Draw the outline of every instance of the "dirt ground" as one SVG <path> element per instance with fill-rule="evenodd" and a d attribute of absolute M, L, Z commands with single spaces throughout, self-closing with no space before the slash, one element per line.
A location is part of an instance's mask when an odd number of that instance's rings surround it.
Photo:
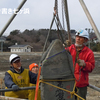
<path fill-rule="evenodd" d="M 94 52 L 95 58 L 95 67 L 92 73 L 89 74 L 89 83 L 93 85 L 95 85 L 95 86 L 100 88 L 100 53 Z M 20 54 L 22 65 L 24 68 L 28 68 L 29 65 L 34 62 L 38 64 L 41 58 L 42 53 L 41 52 L 35 53 L 36 52 L 33 52 L 29 53 L 18 53 L 19 56 Z M 7 52 L 2 52 L 4 53 L 0 53 L 0 88 L 4 88 L 5 87 L 3 83 L 3 85 L 1 85 L 3 81 L 2 80 L 4 77 L 5 72 L 9 69 L 10 65 L 9 61 L 9 57 L 11 53 Z M 100 92 L 97 91 L 92 89 L 89 87 L 88 86 L 87 96 L 87 100 L 100 100 Z M 2 93 L 1 94 L 2 96 Z"/>
<path fill-rule="evenodd" d="M 87 96 L 87 100 L 100 100 L 100 92 L 97 91 L 92 89 L 93 88 L 88 87 Z M 98 74 L 90 74 L 89 77 L 89 84 L 93 85 L 99 88 L 100 88 L 100 75 Z"/>

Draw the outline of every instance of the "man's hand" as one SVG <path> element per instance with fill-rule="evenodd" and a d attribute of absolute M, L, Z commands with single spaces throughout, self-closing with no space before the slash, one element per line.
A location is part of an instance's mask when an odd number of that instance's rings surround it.
<path fill-rule="evenodd" d="M 68 47 L 71 46 L 71 42 L 68 40 L 66 40 L 66 43 Z"/>
<path fill-rule="evenodd" d="M 71 42 L 68 40 L 66 40 L 63 45 L 64 47 L 68 46 L 67 47 L 71 46 Z"/>
<path fill-rule="evenodd" d="M 63 47 L 66 47 L 66 44 L 63 44 Z"/>
<path fill-rule="evenodd" d="M 19 89 L 18 85 L 12 85 L 12 89 L 15 91 L 17 91 Z"/>
<path fill-rule="evenodd" d="M 79 65 L 79 66 L 84 67 L 86 66 L 86 64 L 84 60 L 78 59 L 77 62 Z"/>

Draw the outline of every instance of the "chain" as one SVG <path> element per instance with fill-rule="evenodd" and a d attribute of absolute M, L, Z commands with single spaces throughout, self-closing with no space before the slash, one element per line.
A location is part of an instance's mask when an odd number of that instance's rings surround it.
<path fill-rule="evenodd" d="M 55 15 L 58 15 L 58 0 L 55 0 L 55 6 L 54 7 Z"/>

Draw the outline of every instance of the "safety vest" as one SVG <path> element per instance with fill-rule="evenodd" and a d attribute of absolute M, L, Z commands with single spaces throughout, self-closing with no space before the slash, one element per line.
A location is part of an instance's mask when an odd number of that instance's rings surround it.
<path fill-rule="evenodd" d="M 34 100 L 35 94 L 35 89 L 31 89 L 33 90 L 29 90 L 29 94 L 28 99 L 30 100 Z M 40 96 L 41 92 L 39 88 L 38 92 L 38 96 L 37 100 L 41 100 L 41 94 Z M 35 84 L 31 84 L 30 82 L 30 86 L 37 86 Z"/>
<path fill-rule="evenodd" d="M 7 71 L 11 76 L 14 83 L 20 87 L 28 87 L 29 85 L 29 70 L 28 69 L 24 69 L 24 71 L 20 74 L 14 73 L 10 70 Z M 5 96 L 11 97 L 20 98 L 27 99 L 28 97 L 28 90 L 18 90 L 20 91 L 15 91 L 5 92 Z M 7 87 L 6 86 L 6 88 L 7 88 Z"/>

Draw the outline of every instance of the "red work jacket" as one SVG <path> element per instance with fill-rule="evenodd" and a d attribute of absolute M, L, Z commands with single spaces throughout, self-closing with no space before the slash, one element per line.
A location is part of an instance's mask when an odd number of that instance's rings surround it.
<path fill-rule="evenodd" d="M 79 63 L 75 63 L 76 57 L 76 49 L 74 44 L 73 44 L 69 47 L 68 48 L 72 56 L 74 71 L 74 75 L 76 79 L 76 86 L 79 87 L 84 87 L 89 85 L 89 73 L 92 72 L 93 68 L 94 70 L 95 64 L 94 55 L 91 49 L 90 49 L 86 46 L 84 46 L 82 50 L 80 52 L 78 56 L 78 59 L 84 60 L 86 64 L 86 65 L 83 69 L 82 67 L 77 64 Z"/>

